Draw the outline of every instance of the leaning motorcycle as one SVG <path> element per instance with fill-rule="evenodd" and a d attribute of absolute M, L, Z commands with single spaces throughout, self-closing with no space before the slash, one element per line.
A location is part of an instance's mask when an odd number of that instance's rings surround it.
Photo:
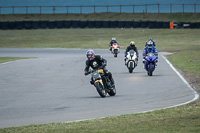
<path fill-rule="evenodd" d="M 119 50 L 120 47 L 119 47 L 118 43 L 113 43 L 112 46 L 112 55 L 113 53 L 114 57 L 118 57 L 116 56 L 118 55 L 120 51 Z"/>
<path fill-rule="evenodd" d="M 106 97 L 107 93 L 111 96 L 115 96 L 116 94 L 116 89 L 114 83 L 113 85 L 109 78 L 110 77 L 106 76 L 103 70 L 104 69 L 95 69 L 97 70 L 93 70 L 87 73 L 88 74 L 86 75 L 91 74 L 92 78 L 94 82 L 94 86 L 95 86 L 97 91 L 102 98 Z"/>
<path fill-rule="evenodd" d="M 133 50 L 129 50 L 131 51 L 127 52 L 126 61 L 127 62 L 125 62 L 127 67 L 129 71 L 129 73 L 132 73 L 134 69 L 137 65 L 138 61 L 137 60 L 137 56 L 135 51 Z"/>
<path fill-rule="evenodd" d="M 145 58 L 145 63 L 144 61 L 145 69 L 146 70 L 148 75 L 151 76 L 152 76 L 154 69 L 155 71 L 156 62 L 157 58 L 154 53 L 148 53 L 146 57 Z"/>

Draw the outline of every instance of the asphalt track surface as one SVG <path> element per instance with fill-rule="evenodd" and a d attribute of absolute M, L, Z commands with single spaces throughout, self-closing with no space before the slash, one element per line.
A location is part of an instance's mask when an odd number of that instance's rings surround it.
<path fill-rule="evenodd" d="M 0 48 L 0 57 L 38 57 L 38 58 L 19 60 L 6 63 L 0 64 L 0 128 L 19 126 L 34 124 L 42 124 L 60 122 L 67 122 L 98 118 L 117 115 L 144 112 L 177 106 L 191 102 L 195 100 L 199 97 L 198 93 L 192 89 L 188 83 L 177 74 L 177 71 L 172 68 L 168 62 L 163 56 L 164 53 L 160 52 L 158 65 L 151 78 L 147 73 L 143 68 L 141 52 L 140 53 L 139 64 L 132 73 L 129 73 L 124 64 L 124 53 L 123 49 L 116 59 L 108 50 L 95 50 L 95 53 L 103 56 L 108 61 L 107 68 L 112 72 L 116 85 L 117 92 L 116 96 L 103 98 L 99 96 L 94 86 L 90 85 L 90 75 L 86 76 L 84 74 L 84 70 L 86 58 L 86 49 L 28 49 Z"/>

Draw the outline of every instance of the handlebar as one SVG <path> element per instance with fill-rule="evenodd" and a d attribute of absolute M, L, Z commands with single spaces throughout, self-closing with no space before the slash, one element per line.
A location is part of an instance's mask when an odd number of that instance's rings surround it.
<path fill-rule="evenodd" d="M 84 73 L 85 75 L 85 76 L 90 74 L 98 70 L 99 69 L 103 69 L 106 65 L 107 64 L 103 64 L 103 65 L 96 69 L 94 69 L 90 71 Z"/>

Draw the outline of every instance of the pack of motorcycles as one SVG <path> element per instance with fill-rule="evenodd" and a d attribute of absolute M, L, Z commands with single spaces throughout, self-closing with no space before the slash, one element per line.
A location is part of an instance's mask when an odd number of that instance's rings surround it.
<path fill-rule="evenodd" d="M 89 74 L 91 74 L 92 78 L 94 82 L 94 85 L 97 91 L 102 98 L 106 97 L 107 94 L 111 95 L 109 96 L 114 96 L 116 95 L 116 91 L 115 84 L 112 84 L 112 83 L 109 78 L 110 77 L 105 76 L 105 75 L 102 68 L 100 68 L 96 70 L 92 70 Z M 144 63 L 144 67 L 147 72 L 148 77 L 149 76 L 152 76 L 155 69 L 156 63 L 156 55 L 155 57 L 154 53 L 148 53 L 146 57 L 145 58 Z M 127 54 L 125 62 L 126 67 L 127 66 L 129 73 L 132 73 L 135 68 L 136 67 L 138 63 L 138 59 L 135 51 L 134 50 L 130 50 Z M 115 58 L 120 53 L 119 46 L 117 43 L 114 43 L 112 46 L 112 47 L 111 51 Z"/>

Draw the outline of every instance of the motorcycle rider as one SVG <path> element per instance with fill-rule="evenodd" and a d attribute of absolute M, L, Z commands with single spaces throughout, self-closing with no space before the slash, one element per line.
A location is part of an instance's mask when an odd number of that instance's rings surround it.
<path fill-rule="evenodd" d="M 132 49 L 136 52 L 136 57 L 137 55 L 136 61 L 138 61 L 139 55 L 137 48 L 135 45 L 135 43 L 136 42 L 132 41 L 130 42 L 130 46 L 127 46 L 125 53 L 125 57 L 124 62 L 125 60 L 125 64 L 126 66 L 126 61 L 127 57 L 126 59 L 127 53 L 128 52 Z M 137 63 L 136 64 L 137 66 Z"/>
<path fill-rule="evenodd" d="M 114 43 L 117 43 L 116 38 L 115 37 L 112 37 L 112 40 L 110 41 L 109 46 L 110 47 L 110 51 L 112 51 L 112 46 Z M 118 45 L 120 45 L 118 44 Z M 121 47 L 119 46 L 119 47 Z"/>
<path fill-rule="evenodd" d="M 143 63 L 145 66 L 145 57 L 146 57 L 148 53 L 154 53 L 156 57 L 156 64 L 158 61 L 158 52 L 155 46 L 153 46 L 153 43 L 150 39 L 147 43 L 147 46 L 144 48 L 143 53 Z M 144 66 L 144 68 L 145 68 L 145 67 Z"/>
<path fill-rule="evenodd" d="M 149 44 L 147 44 L 148 41 L 152 41 L 153 42 L 153 46 L 156 47 L 156 45 L 152 38 L 148 38 L 150 39 L 146 42 L 145 47 Z"/>
<path fill-rule="evenodd" d="M 86 65 L 84 71 L 86 72 L 83 74 L 88 75 L 89 71 L 90 73 L 89 68 L 91 67 L 92 69 L 96 69 L 100 68 L 103 69 L 104 72 L 106 76 L 108 76 L 113 86 L 114 84 L 114 80 L 113 80 L 111 72 L 107 69 L 106 68 L 105 66 L 107 65 L 107 60 L 105 60 L 102 56 L 98 55 L 95 55 L 94 51 L 90 49 L 90 51 L 89 49 L 86 53 L 86 55 L 88 59 L 86 61 Z M 93 86 L 94 82 L 94 79 L 93 81 L 92 77 L 90 82 Z"/>

